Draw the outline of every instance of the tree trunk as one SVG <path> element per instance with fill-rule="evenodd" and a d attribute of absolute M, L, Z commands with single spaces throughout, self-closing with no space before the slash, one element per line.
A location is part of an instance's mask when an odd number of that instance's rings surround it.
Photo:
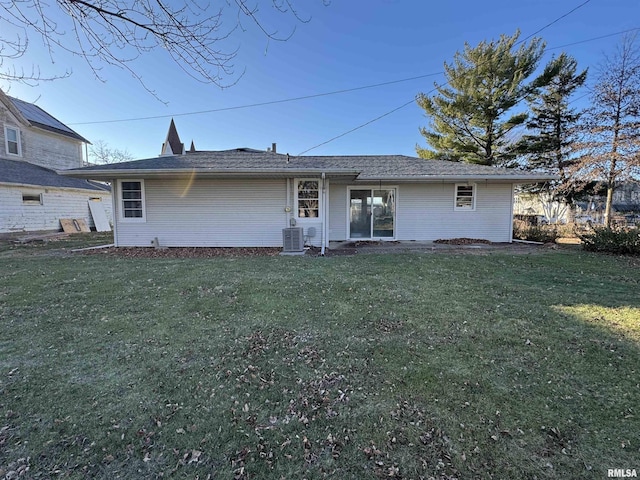
<path fill-rule="evenodd" d="M 607 228 L 611 228 L 612 206 L 612 202 L 613 198 L 614 188 L 611 183 L 607 188 L 607 195 L 605 207 L 604 223 Z"/>

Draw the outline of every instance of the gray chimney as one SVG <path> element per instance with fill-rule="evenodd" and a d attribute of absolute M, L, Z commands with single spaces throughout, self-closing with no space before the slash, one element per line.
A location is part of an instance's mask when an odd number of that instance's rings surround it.
<path fill-rule="evenodd" d="M 272 143 L 272 147 L 271 151 L 274 153 L 277 153 L 276 148 L 276 143 Z"/>

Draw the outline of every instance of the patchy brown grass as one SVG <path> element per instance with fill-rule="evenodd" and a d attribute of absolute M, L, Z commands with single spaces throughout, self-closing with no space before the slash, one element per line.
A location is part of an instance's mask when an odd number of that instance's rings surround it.
<path fill-rule="evenodd" d="M 638 372 L 640 348 L 638 259 L 541 248 L 536 255 L 514 255 L 511 250 L 497 250 L 488 255 L 447 254 L 383 254 L 328 258 L 263 256 L 198 258 L 147 258 L 92 254 L 58 254 L 64 249 L 33 249 L 25 244 L 0 256 L 0 478 L 209 478 L 262 479 L 299 478 L 485 479 L 532 478 L 542 479 L 606 478 L 608 468 L 633 468 L 640 454 L 637 434 L 640 430 Z"/>

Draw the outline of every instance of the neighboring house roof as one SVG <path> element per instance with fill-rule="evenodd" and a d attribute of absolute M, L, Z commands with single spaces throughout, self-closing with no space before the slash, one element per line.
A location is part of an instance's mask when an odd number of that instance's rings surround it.
<path fill-rule="evenodd" d="M 61 122 L 38 106 L 13 97 L 8 96 L 3 93 L 0 96 L 0 100 L 10 101 L 21 116 L 20 120 L 26 120 L 32 126 L 55 133 L 69 137 L 83 142 L 90 143 L 90 142 L 73 130 Z"/>
<path fill-rule="evenodd" d="M 144 178 L 195 174 L 201 177 L 250 176 L 282 176 L 286 177 L 324 174 L 335 177 L 345 177 L 358 182 L 374 181 L 421 182 L 487 180 L 514 183 L 532 183 L 550 180 L 556 177 L 546 174 L 439 160 L 428 160 L 400 155 L 328 156 L 295 156 L 245 148 L 239 148 L 234 150 L 188 152 L 183 155 L 163 156 L 135 161 L 88 167 L 65 171 L 64 174 L 84 178 L 102 179 L 123 178 Z"/>
<path fill-rule="evenodd" d="M 52 170 L 23 161 L 16 160 L 0 159 L 0 183 L 4 183 L 24 185 L 31 185 L 41 187 L 68 188 L 101 191 L 111 191 L 108 186 L 82 179 L 68 177 L 60 175 Z"/>

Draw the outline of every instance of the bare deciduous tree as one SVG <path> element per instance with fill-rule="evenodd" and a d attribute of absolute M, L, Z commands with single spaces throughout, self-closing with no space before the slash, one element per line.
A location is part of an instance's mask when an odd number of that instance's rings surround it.
<path fill-rule="evenodd" d="M 576 165 L 577 169 L 574 173 L 581 175 L 586 179 L 600 181 L 607 187 L 607 194 L 605 213 L 605 226 L 611 226 L 613 194 L 620 181 L 628 177 L 640 164 L 640 52 L 636 46 L 634 36 L 626 36 L 611 57 L 606 57 L 600 66 L 596 82 L 592 92 L 592 104 L 584 117 L 584 129 L 585 139 L 581 146 L 584 153 Z"/>
<path fill-rule="evenodd" d="M 97 164 L 108 164 L 129 161 L 133 160 L 133 155 L 125 149 L 124 151 L 116 148 L 111 148 L 107 143 L 102 140 L 98 140 L 93 143 L 89 149 L 89 162 Z"/>
<path fill-rule="evenodd" d="M 309 22 L 294 7 L 293 0 L 233 0 L 208 2 L 201 0 L 186 0 L 182 2 L 168 2 L 164 0 L 57 0 L 50 2 L 42 0 L 0 0 L 0 79 L 30 83 L 57 78 L 41 74 L 40 66 L 34 65 L 30 71 L 16 70 L 11 61 L 27 55 L 33 41 L 44 43 L 53 62 L 59 50 L 69 52 L 84 59 L 97 77 L 101 79 L 101 69 L 106 65 L 123 67 L 144 85 L 141 74 L 136 71 L 132 62 L 145 53 L 155 49 L 164 49 L 181 69 L 196 80 L 224 87 L 229 86 L 238 81 L 232 63 L 238 48 L 226 42 L 237 29 L 244 30 L 243 21 L 247 20 L 256 24 L 268 40 L 287 41 L 295 30 L 295 25 L 284 35 L 266 25 L 259 8 L 260 4 L 272 7 L 279 13 L 293 17 L 296 22 Z M 67 71 L 59 77 L 71 74 Z M 326 6 L 329 0 L 322 0 Z"/>

